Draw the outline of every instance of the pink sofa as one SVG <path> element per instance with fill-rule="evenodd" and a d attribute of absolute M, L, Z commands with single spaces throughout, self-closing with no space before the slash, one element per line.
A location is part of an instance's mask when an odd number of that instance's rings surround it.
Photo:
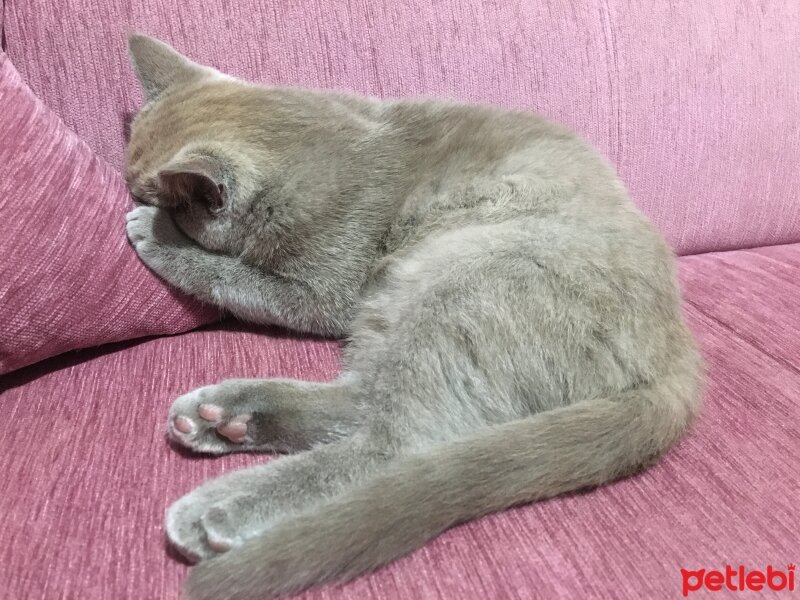
<path fill-rule="evenodd" d="M 127 120 L 141 100 L 124 48 L 126 32 L 137 30 L 160 36 L 196 59 L 236 75 L 263 82 L 350 89 L 382 96 L 430 94 L 536 110 L 570 125 L 593 141 L 617 166 L 638 205 L 658 224 L 678 254 L 687 318 L 700 341 L 708 371 L 703 415 L 692 433 L 654 469 L 611 486 L 510 511 L 453 529 L 417 552 L 380 571 L 350 583 L 309 592 L 306 598 L 655 598 L 680 596 L 686 583 L 680 569 L 783 568 L 800 558 L 798 466 L 800 462 L 800 135 L 800 3 L 735 0 L 640 2 L 632 0 L 444 0 L 297 0 L 150 1 L 106 0 L 5 0 L 0 14 L 6 78 L 14 67 L 40 103 L 90 148 L 92 171 L 118 187 Z M 48 293 L 41 284 L 2 288 L 0 316 L 10 372 L 0 376 L 0 400 L 6 416 L 0 443 L 0 600 L 93 600 L 177 598 L 186 567 L 165 548 L 161 521 L 167 505 L 203 480 L 229 469 L 264 459 L 255 455 L 207 459 L 177 452 L 165 443 L 164 422 L 171 399 L 191 388 L 231 376 L 333 378 L 338 368 L 338 344 L 224 322 L 170 337 L 158 336 L 69 352 L 19 369 L 12 368 L 56 351 L 154 333 L 174 333 L 214 319 L 216 314 L 182 307 L 159 312 L 160 300 L 134 309 L 148 315 L 144 327 L 118 329 L 102 309 L 75 302 L 70 314 L 92 324 L 82 342 L 43 347 L 15 363 L 13 335 L 47 336 L 48 322 L 14 321 L 11 299 Z M 94 219 L 110 226 L 100 238 L 128 261 L 133 252 L 124 245 L 123 206 L 101 204 L 93 208 Z M 159 285 L 134 276 L 103 280 L 113 304 L 125 309 Z M 22 218 L 25 207 L 0 197 L 0 220 L 6 233 L 39 226 Z M 55 286 L 78 273 L 90 280 L 105 257 L 60 269 Z M 9 194 L 39 174 L 17 169 L 3 181 Z M 58 166 L 74 203 L 80 203 L 80 188 L 70 183 L 71 162 Z M 0 159 L 10 160 L 12 139 L 0 137 Z M 0 112 L 9 115 L 14 95 L 1 96 Z M 58 207 L 69 214 L 78 204 Z"/>

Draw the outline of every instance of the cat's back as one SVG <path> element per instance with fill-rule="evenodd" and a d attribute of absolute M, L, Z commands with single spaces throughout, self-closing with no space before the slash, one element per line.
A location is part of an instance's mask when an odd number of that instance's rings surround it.
<path fill-rule="evenodd" d="M 526 273 L 508 301 L 525 305 L 527 282 L 537 281 L 538 294 L 555 290 L 563 302 L 572 297 L 573 307 L 590 307 L 609 322 L 622 321 L 633 311 L 643 315 L 668 315 L 667 319 L 652 323 L 656 329 L 679 322 L 679 300 L 674 278 L 672 254 L 660 234 L 635 207 L 611 165 L 584 140 L 567 129 L 533 114 L 484 107 L 424 101 L 401 103 L 397 109 L 419 156 L 413 182 L 399 208 L 386 236 L 384 265 L 392 265 L 390 279 L 408 291 L 434 285 L 442 289 L 465 287 L 464 274 L 494 282 Z"/>
<path fill-rule="evenodd" d="M 407 192 L 401 200 L 388 237 L 388 246 L 397 248 L 436 233 L 470 226 L 523 220 L 530 224 L 532 243 L 547 243 L 563 252 L 581 253 L 583 248 L 597 256 L 598 249 L 614 245 L 614 256 L 641 254 L 643 248 L 662 256 L 668 253 L 660 236 L 633 205 L 623 184 L 608 161 L 585 140 L 568 129 L 536 114 L 484 106 L 427 100 L 394 102 L 386 110 L 388 126 L 409 155 Z"/>

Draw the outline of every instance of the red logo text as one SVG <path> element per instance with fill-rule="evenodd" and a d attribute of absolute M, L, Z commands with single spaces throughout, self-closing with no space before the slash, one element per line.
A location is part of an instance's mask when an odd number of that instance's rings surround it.
<path fill-rule="evenodd" d="M 694 570 L 681 569 L 682 581 L 682 594 L 685 598 L 692 592 L 700 590 L 717 591 L 723 590 L 736 591 L 759 591 L 766 589 L 777 591 L 795 591 L 795 564 L 788 564 L 785 570 L 776 569 L 771 565 L 767 565 L 766 570 L 752 569 L 747 569 L 740 564 L 737 569 L 727 564 L 724 571 L 700 569 Z"/>

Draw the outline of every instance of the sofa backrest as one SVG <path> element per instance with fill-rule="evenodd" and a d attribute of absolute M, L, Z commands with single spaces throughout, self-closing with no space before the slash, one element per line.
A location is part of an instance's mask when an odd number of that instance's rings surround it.
<path fill-rule="evenodd" d="M 126 33 L 133 29 L 161 37 L 195 59 L 235 75 L 263 82 L 346 89 L 382 96 L 438 95 L 538 111 L 569 125 L 590 139 L 617 167 L 638 205 L 653 219 L 679 254 L 800 241 L 800 59 L 800 2 L 725 0 L 646 2 L 638 0 L 398 0 L 375 2 L 368 0 L 188 0 L 179 3 L 106 0 L 29 0 L 5 4 L 4 33 L 7 53 L 34 91 L 103 157 L 119 167 L 122 163 L 126 120 L 140 103 L 140 93 L 127 59 Z"/>

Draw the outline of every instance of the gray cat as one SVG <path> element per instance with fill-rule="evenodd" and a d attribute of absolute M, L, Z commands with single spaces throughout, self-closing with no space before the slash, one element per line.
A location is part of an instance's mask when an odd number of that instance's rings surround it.
<path fill-rule="evenodd" d="M 684 434 L 698 410 L 699 363 L 694 344 L 682 321 L 670 250 L 635 208 L 612 170 L 583 140 L 535 115 L 433 100 L 383 101 L 350 95 L 252 85 L 191 62 L 158 40 L 134 34 L 129 46 L 148 101 L 133 123 L 126 175 L 132 192 L 143 204 L 127 216 L 127 234 L 144 263 L 168 282 L 245 320 L 346 339 L 343 376 L 331 383 L 273 380 L 230 380 L 193 391 L 175 400 L 167 424 L 172 440 L 201 452 L 278 451 L 296 454 L 211 480 L 173 504 L 166 514 L 167 536 L 180 551 L 197 562 L 185 585 L 186 598 L 253 600 L 296 592 L 326 581 L 352 578 L 406 554 L 457 523 L 508 507 L 619 479 L 654 462 Z"/>

